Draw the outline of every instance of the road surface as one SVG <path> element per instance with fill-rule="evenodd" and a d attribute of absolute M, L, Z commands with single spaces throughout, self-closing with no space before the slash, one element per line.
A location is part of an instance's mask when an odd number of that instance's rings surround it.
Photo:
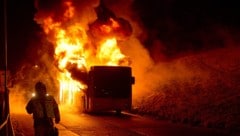
<path fill-rule="evenodd" d="M 133 114 L 125 113 L 119 116 L 113 112 L 109 112 L 96 114 L 72 113 L 65 112 L 61 111 L 61 120 L 60 124 L 55 125 L 59 128 L 59 135 L 62 136 L 177 136 L 181 135 L 182 136 L 225 136 L 230 135 L 225 132 L 221 130 L 211 129 L 199 127 L 192 127 L 187 125 L 181 124 L 176 124 L 166 121 L 158 120 Z M 33 126 L 32 116 L 25 113 L 11 113 L 11 119 L 14 131 L 16 136 L 33 136 L 33 131 L 32 124 Z"/>

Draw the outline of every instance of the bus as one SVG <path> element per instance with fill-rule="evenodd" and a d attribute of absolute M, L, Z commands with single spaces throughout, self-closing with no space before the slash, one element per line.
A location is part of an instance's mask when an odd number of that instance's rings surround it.
<path fill-rule="evenodd" d="M 84 111 L 87 112 L 92 112 L 107 111 L 114 110 L 119 114 L 124 110 L 131 110 L 132 106 L 132 85 L 133 85 L 135 81 L 134 77 L 132 77 L 132 74 L 131 67 L 123 66 L 92 66 L 88 74 L 88 89 L 87 89 L 83 98 L 84 104 L 83 103 Z"/>

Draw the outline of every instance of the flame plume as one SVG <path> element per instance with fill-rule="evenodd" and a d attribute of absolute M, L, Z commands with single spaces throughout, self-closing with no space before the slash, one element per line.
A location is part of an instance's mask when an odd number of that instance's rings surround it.
<path fill-rule="evenodd" d="M 39 0 L 36 4 L 39 8 L 43 6 L 45 10 L 36 14 L 35 19 L 42 27 L 48 39 L 55 47 L 54 57 L 57 63 L 56 65 L 59 70 L 57 74 L 57 79 L 60 83 L 60 87 L 59 98 L 62 103 L 72 104 L 74 101 L 74 96 L 76 92 L 79 92 L 87 88 L 86 79 L 87 81 L 87 73 L 90 67 L 94 65 L 129 65 L 129 60 L 127 56 L 123 54 L 118 46 L 118 40 L 122 40 L 128 37 L 132 32 L 130 24 L 125 20 L 121 18 L 117 18 L 110 10 L 105 7 L 102 1 L 100 3 L 98 7 L 92 8 L 95 12 L 97 19 L 91 23 L 86 23 L 89 25 L 86 25 L 81 21 L 85 19 L 79 18 L 79 12 L 72 0 L 64 0 L 59 4 L 57 6 L 58 9 L 52 10 L 51 6 L 56 8 L 54 4 L 48 6 L 44 6 Z"/>

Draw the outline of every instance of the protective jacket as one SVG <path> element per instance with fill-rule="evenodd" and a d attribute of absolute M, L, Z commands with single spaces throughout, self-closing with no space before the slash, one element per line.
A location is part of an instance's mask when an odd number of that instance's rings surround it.
<path fill-rule="evenodd" d="M 27 104 L 26 109 L 29 114 L 33 114 L 34 124 L 34 126 L 43 124 L 44 125 L 53 125 L 52 118 L 55 118 L 55 122 L 58 123 L 60 120 L 60 115 L 58 105 L 53 96 L 48 95 L 47 97 L 47 95 L 43 97 L 38 97 L 36 96 L 31 98 L 31 99 Z"/>

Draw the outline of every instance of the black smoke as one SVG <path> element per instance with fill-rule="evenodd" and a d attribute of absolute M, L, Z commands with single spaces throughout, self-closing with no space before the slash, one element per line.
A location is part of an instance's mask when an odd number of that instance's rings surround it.
<path fill-rule="evenodd" d="M 239 41 L 238 39 L 240 26 L 240 10 L 236 1 L 218 0 L 193 0 L 195 1 L 187 0 L 169 0 L 157 1 L 153 0 L 143 1 L 139 1 L 135 0 L 133 4 L 133 8 L 137 13 L 147 32 L 143 34 L 140 38 L 145 46 L 149 49 L 162 54 L 168 58 L 172 58 L 181 56 L 185 54 L 202 52 L 203 51 L 230 46 L 234 46 L 238 45 Z M 156 49 L 160 51 L 157 52 Z"/>

